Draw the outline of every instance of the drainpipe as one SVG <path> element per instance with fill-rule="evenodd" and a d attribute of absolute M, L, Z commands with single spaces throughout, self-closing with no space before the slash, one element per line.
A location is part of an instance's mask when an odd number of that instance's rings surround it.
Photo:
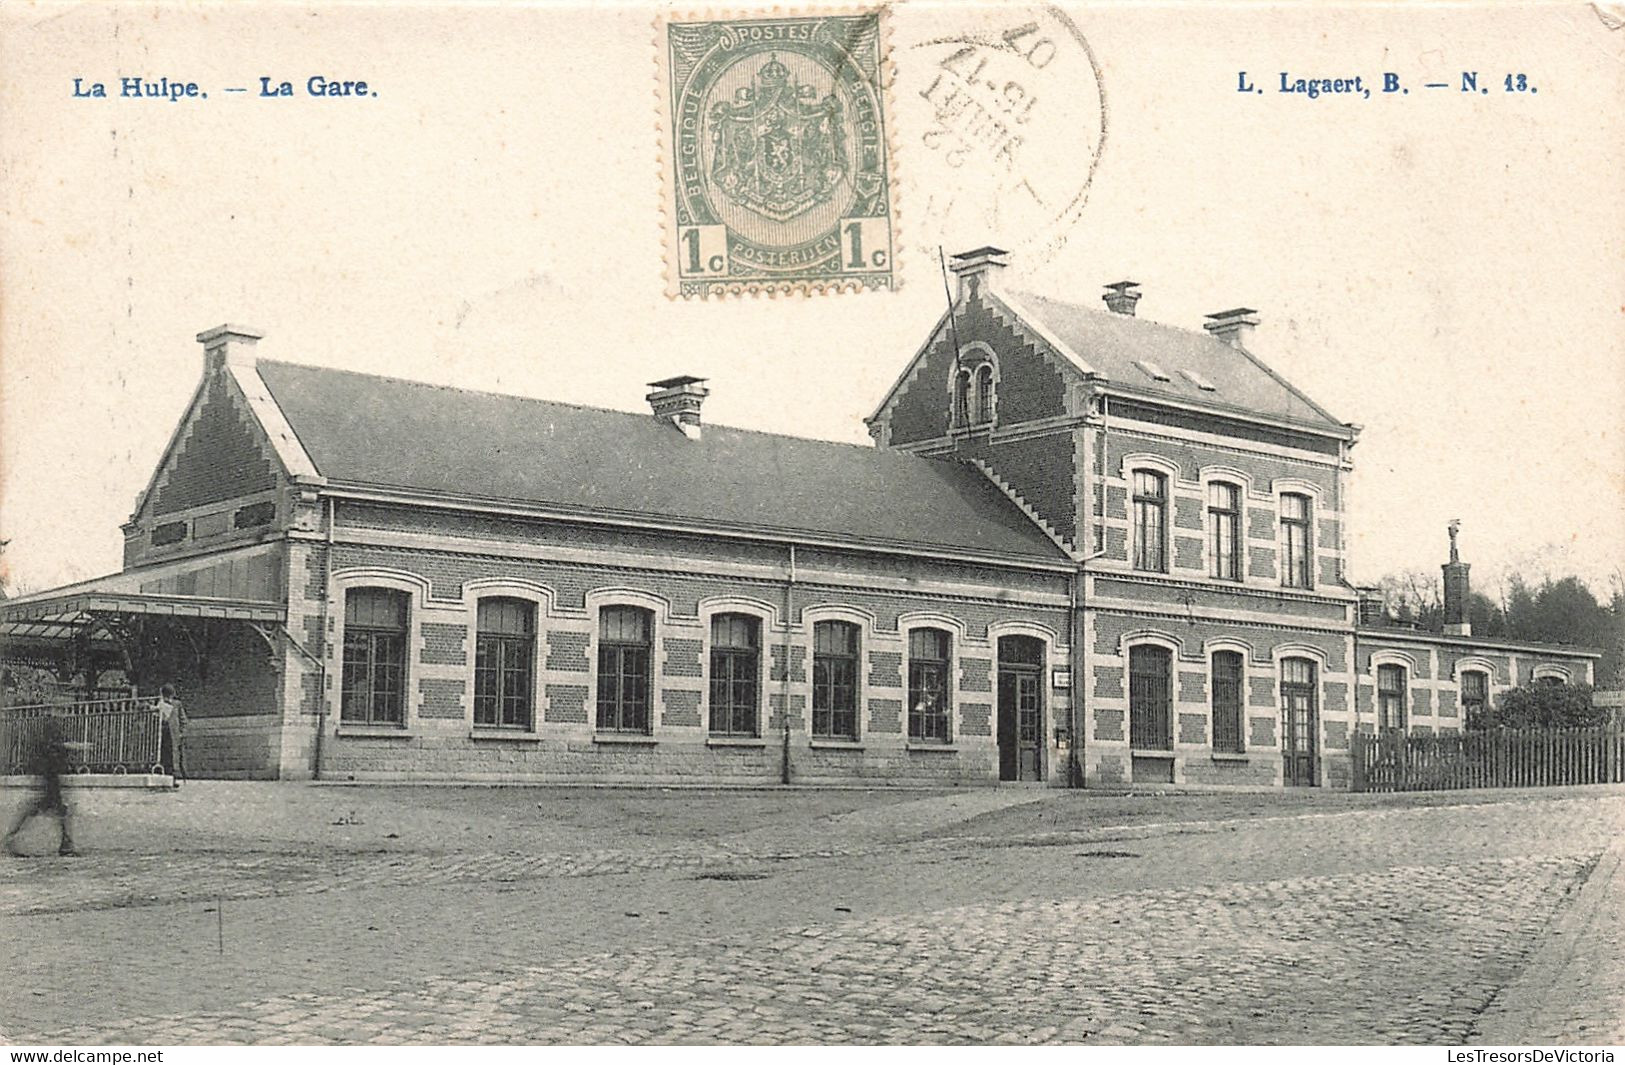
<path fill-rule="evenodd" d="M 781 721 L 782 725 L 781 772 L 781 783 L 788 786 L 791 782 L 790 732 L 789 715 L 791 704 L 791 673 L 793 589 L 796 577 L 796 561 L 795 546 L 792 542 L 789 546 L 788 563 L 784 593 L 784 645 Z"/>
<path fill-rule="evenodd" d="M 334 538 L 335 504 L 333 497 L 329 496 L 326 501 L 327 505 L 324 558 L 324 576 L 321 619 L 323 656 L 318 663 L 319 673 L 318 704 L 318 724 L 313 753 L 313 780 L 321 780 L 323 747 L 327 715 L 328 691 L 326 661 L 332 655 L 329 643 L 331 630 L 330 617 L 332 558 Z"/>

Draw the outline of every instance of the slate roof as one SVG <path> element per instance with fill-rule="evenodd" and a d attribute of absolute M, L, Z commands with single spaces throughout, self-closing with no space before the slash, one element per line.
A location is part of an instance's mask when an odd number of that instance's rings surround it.
<path fill-rule="evenodd" d="M 970 465 L 867 447 L 706 425 L 701 439 L 693 441 L 653 415 L 622 412 L 280 362 L 259 361 L 257 370 L 319 472 L 331 483 L 373 486 L 494 501 L 527 503 L 574 513 L 679 523 L 706 529 L 761 532 L 851 543 L 1060 562 L 1066 557 L 1020 509 Z"/>
<path fill-rule="evenodd" d="M 1087 364 L 1079 368 L 1096 372 L 1110 382 L 1153 395 L 1165 395 L 1187 402 L 1254 413 L 1347 436 L 1347 427 L 1251 355 L 1208 334 L 1025 292 L 1011 291 L 1009 310 L 1025 312 Z M 1134 364 L 1137 360 L 1152 362 L 1168 373 L 1169 381 L 1155 380 Z M 1216 387 L 1209 392 L 1180 372 L 1186 369 Z"/>

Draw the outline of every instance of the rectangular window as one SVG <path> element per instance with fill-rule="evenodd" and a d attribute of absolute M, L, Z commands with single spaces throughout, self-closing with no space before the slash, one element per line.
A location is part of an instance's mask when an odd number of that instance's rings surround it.
<path fill-rule="evenodd" d="M 186 538 L 188 531 L 188 524 L 184 521 L 164 523 L 151 529 L 150 538 L 153 546 L 164 546 L 180 542 Z"/>
<path fill-rule="evenodd" d="M 1244 657 L 1238 652 L 1215 652 L 1212 661 L 1213 750 L 1226 753 L 1242 753 L 1244 749 L 1243 717 L 1244 695 Z"/>
<path fill-rule="evenodd" d="M 609 732 L 648 733 L 650 718 L 652 616 L 649 611 L 634 607 L 610 606 L 600 610 L 598 658 L 597 729 Z"/>
<path fill-rule="evenodd" d="M 1281 496 L 1282 558 L 1282 581 L 1286 587 L 1309 588 L 1311 584 L 1310 500 L 1303 495 L 1287 494 Z"/>
<path fill-rule="evenodd" d="M 1164 573 L 1167 569 L 1165 542 L 1166 476 L 1150 471 L 1135 471 L 1133 475 L 1135 540 L 1134 549 L 1134 569 Z"/>
<path fill-rule="evenodd" d="M 1130 746 L 1137 750 L 1172 750 L 1171 714 L 1171 652 L 1161 647 L 1141 645 L 1130 648 Z"/>
<path fill-rule="evenodd" d="M 534 688 L 535 614 L 533 603 L 512 598 L 488 597 L 478 603 L 475 672 L 474 721 L 477 726 L 526 729 L 531 726 Z"/>
<path fill-rule="evenodd" d="M 1378 729 L 1383 730 L 1404 730 L 1407 726 L 1407 679 L 1404 667 L 1397 665 L 1379 665 L 1378 670 Z"/>
<path fill-rule="evenodd" d="M 235 512 L 234 519 L 235 528 L 241 529 L 254 527 L 271 523 L 275 517 L 275 503 L 271 501 L 265 501 L 240 508 Z"/>
<path fill-rule="evenodd" d="M 949 670 L 951 641 L 948 633 L 933 629 L 915 629 L 910 632 L 908 676 L 909 694 L 909 737 L 913 740 L 947 743 L 951 738 L 949 726 L 950 677 Z"/>
<path fill-rule="evenodd" d="M 1208 493 L 1208 539 L 1210 575 L 1219 579 L 1234 581 L 1241 580 L 1238 549 L 1240 522 L 1240 492 L 1237 486 L 1224 483 L 1210 483 Z"/>
<path fill-rule="evenodd" d="M 739 614 L 717 614 L 711 623 L 710 678 L 710 730 L 713 735 L 757 736 L 759 664 L 759 622 L 757 618 Z"/>
<path fill-rule="evenodd" d="M 408 618 L 408 596 L 404 592 L 373 588 L 354 588 L 345 595 L 345 623 L 341 687 L 341 721 L 362 724 L 404 725 L 405 658 Z"/>
<path fill-rule="evenodd" d="M 857 624 L 838 621 L 817 622 L 814 629 L 813 681 L 813 735 L 817 737 L 857 739 L 857 682 L 859 655 L 859 633 Z"/>

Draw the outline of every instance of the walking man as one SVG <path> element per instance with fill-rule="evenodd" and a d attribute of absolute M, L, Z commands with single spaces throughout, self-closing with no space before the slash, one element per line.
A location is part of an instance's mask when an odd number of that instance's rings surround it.
<path fill-rule="evenodd" d="M 37 815 L 51 815 L 58 818 L 60 827 L 59 855 L 77 856 L 71 836 L 70 815 L 62 787 L 62 777 L 69 769 L 69 744 L 64 738 L 60 721 L 54 713 L 48 713 L 41 720 L 30 752 L 32 772 L 39 777 L 39 790 L 23 807 L 4 838 L 5 847 L 10 854 L 21 857 L 23 853 L 16 847 L 16 838 L 30 819 Z"/>

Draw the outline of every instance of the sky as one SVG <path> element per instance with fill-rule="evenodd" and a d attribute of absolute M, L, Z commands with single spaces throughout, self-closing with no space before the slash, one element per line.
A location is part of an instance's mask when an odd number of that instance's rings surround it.
<path fill-rule="evenodd" d="M 904 3 L 886 9 L 899 286 L 895 292 L 676 302 L 664 295 L 664 195 L 654 7 L 17 5 L 0 10 L 0 492 L 0 529 L 12 589 L 39 590 L 119 569 L 120 531 L 200 378 L 197 332 L 228 321 L 262 330 L 261 356 L 630 410 L 644 409 L 645 383 L 685 372 L 710 378 L 710 422 L 865 443 L 863 423 L 943 310 L 935 247 L 1006 246 L 1019 286 L 1094 305 L 1108 281 L 1141 282 L 1140 316 L 1196 329 L 1208 312 L 1244 304 L 1260 312 L 1252 350 L 1341 419 L 1363 425 L 1351 486 L 1351 574 L 1357 581 L 1442 563 L 1451 518 L 1481 587 L 1508 571 L 1585 577 L 1600 593 L 1625 563 L 1625 188 L 1624 39 L 1587 6 L 986 6 Z M 966 41 L 1016 41 L 993 67 L 1033 100 L 1014 159 L 948 151 L 933 130 L 932 83 Z M 1279 93 L 1279 77 L 1379 79 L 1395 71 L 1409 94 Z M 197 82 L 211 98 L 178 101 L 116 98 L 121 75 Z M 374 97 L 317 99 L 302 94 L 308 77 L 366 80 Z M 289 80 L 301 94 L 285 101 L 222 89 Z M 112 99 L 74 98 L 74 78 L 108 85 Z M 1478 71 L 1483 93 L 1460 92 L 1461 72 Z M 1265 92 L 1237 92 L 1240 71 Z M 1507 73 L 1536 91 L 1505 92 Z"/>

